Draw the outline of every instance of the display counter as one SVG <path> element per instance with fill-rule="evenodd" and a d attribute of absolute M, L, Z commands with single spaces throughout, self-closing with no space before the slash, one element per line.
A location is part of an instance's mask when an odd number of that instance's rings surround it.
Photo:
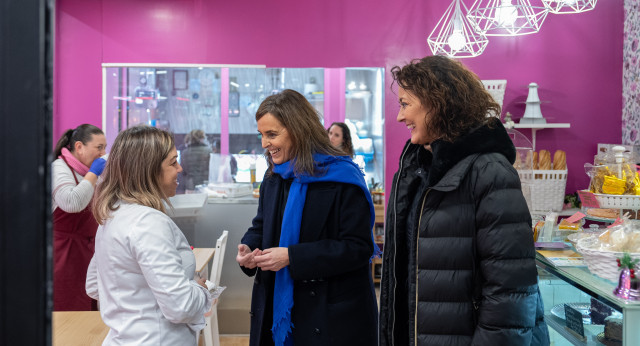
<path fill-rule="evenodd" d="M 173 219 L 186 236 L 190 244 L 195 247 L 215 247 L 216 241 L 222 234 L 223 230 L 229 231 L 222 271 L 220 285 L 226 287 L 220 298 L 218 305 L 218 317 L 220 334 L 248 334 L 250 326 L 250 317 L 249 313 L 253 283 L 253 278 L 246 276 L 240 269 L 235 259 L 237 252 L 237 246 L 247 229 L 251 226 L 251 222 L 257 211 L 258 199 L 249 196 L 240 198 L 209 198 L 197 215 L 192 217 L 177 217 Z"/>
<path fill-rule="evenodd" d="M 545 308 L 545 318 L 550 329 L 555 331 L 565 342 L 563 343 L 556 340 L 556 344 L 566 344 L 567 341 L 574 345 L 606 345 L 601 340 L 604 325 L 597 325 L 585 324 L 584 329 L 585 341 L 579 338 L 565 327 L 566 322 L 553 309 L 566 304 L 580 305 L 584 304 L 589 306 L 591 296 L 621 313 L 623 321 L 623 346 L 640 345 L 640 302 L 640 301 L 631 301 L 618 298 L 613 293 L 616 284 L 593 275 L 586 266 L 556 266 L 548 257 L 566 257 L 571 256 L 572 251 L 539 251 L 536 255 L 536 263 L 538 267 L 540 282 L 540 288 Z"/>

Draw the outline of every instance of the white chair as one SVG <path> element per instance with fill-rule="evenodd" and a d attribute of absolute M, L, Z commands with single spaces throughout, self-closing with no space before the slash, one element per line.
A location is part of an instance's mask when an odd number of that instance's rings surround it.
<path fill-rule="evenodd" d="M 224 230 L 222 234 L 217 241 L 209 280 L 217 286 L 215 287 L 219 287 L 226 246 L 228 235 L 228 231 Z M 217 315 L 217 305 L 218 299 L 215 299 L 212 306 L 211 311 L 205 314 L 205 319 L 206 325 L 203 331 L 205 346 L 220 346 Z"/>

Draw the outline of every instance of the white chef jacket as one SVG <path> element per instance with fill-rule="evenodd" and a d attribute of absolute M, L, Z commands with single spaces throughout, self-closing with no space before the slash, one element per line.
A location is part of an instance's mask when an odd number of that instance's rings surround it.
<path fill-rule="evenodd" d="M 212 296 L 206 289 L 193 280 L 195 272 L 195 257 L 183 233 L 167 215 L 155 209 L 140 205 L 121 202 L 118 209 L 97 229 L 95 252 L 88 269 L 86 283 L 87 294 L 100 302 L 101 317 L 110 330 L 102 345 L 196 345 L 196 332 L 205 327 L 204 314 L 212 307 Z"/>

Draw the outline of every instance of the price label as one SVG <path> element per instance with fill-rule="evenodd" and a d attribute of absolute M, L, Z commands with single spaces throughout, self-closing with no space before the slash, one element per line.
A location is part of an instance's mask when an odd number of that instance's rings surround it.
<path fill-rule="evenodd" d="M 581 312 L 573 308 L 566 304 L 564 305 L 565 311 L 565 318 L 566 326 L 569 330 L 573 332 L 582 338 L 585 338 L 584 334 L 583 317 Z"/>
<path fill-rule="evenodd" d="M 623 223 L 623 219 L 619 218 L 617 218 L 615 222 L 612 224 L 608 226 L 607 227 L 607 228 L 611 228 L 612 227 L 617 226 Z"/>
<path fill-rule="evenodd" d="M 580 212 L 577 212 L 571 216 L 565 220 L 570 223 L 574 223 L 580 220 L 586 216 L 586 215 Z"/>
<path fill-rule="evenodd" d="M 592 192 L 581 190 L 582 191 L 578 191 L 579 196 L 583 207 L 592 208 L 600 208 L 599 202 L 598 201 L 596 197 Z"/>

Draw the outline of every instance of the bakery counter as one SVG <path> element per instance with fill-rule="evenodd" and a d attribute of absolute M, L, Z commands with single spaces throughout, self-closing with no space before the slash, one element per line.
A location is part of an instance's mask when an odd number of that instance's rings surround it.
<path fill-rule="evenodd" d="M 556 265 L 551 258 L 568 258 L 581 256 L 570 250 L 563 251 L 538 251 L 536 258 L 540 282 L 540 288 L 545 307 L 545 316 L 550 328 L 551 336 L 557 344 L 562 344 L 585 345 L 618 344 L 626 346 L 635 345 L 640 345 L 640 301 L 631 301 L 618 298 L 612 293 L 617 284 L 594 276 L 586 266 L 566 266 Z M 583 313 L 585 339 L 579 338 L 565 327 L 564 310 L 565 303 Z M 617 343 L 604 339 L 605 318 L 609 314 L 613 318 L 618 317 L 622 318 L 622 343 Z M 609 327 L 616 327 L 612 321 L 607 321 Z M 601 314 L 602 308 L 607 313 Z"/>
<path fill-rule="evenodd" d="M 207 203 L 210 204 L 252 204 L 257 205 L 258 203 L 258 198 L 251 196 L 245 196 L 243 197 L 226 198 L 212 197 L 208 198 Z"/>

